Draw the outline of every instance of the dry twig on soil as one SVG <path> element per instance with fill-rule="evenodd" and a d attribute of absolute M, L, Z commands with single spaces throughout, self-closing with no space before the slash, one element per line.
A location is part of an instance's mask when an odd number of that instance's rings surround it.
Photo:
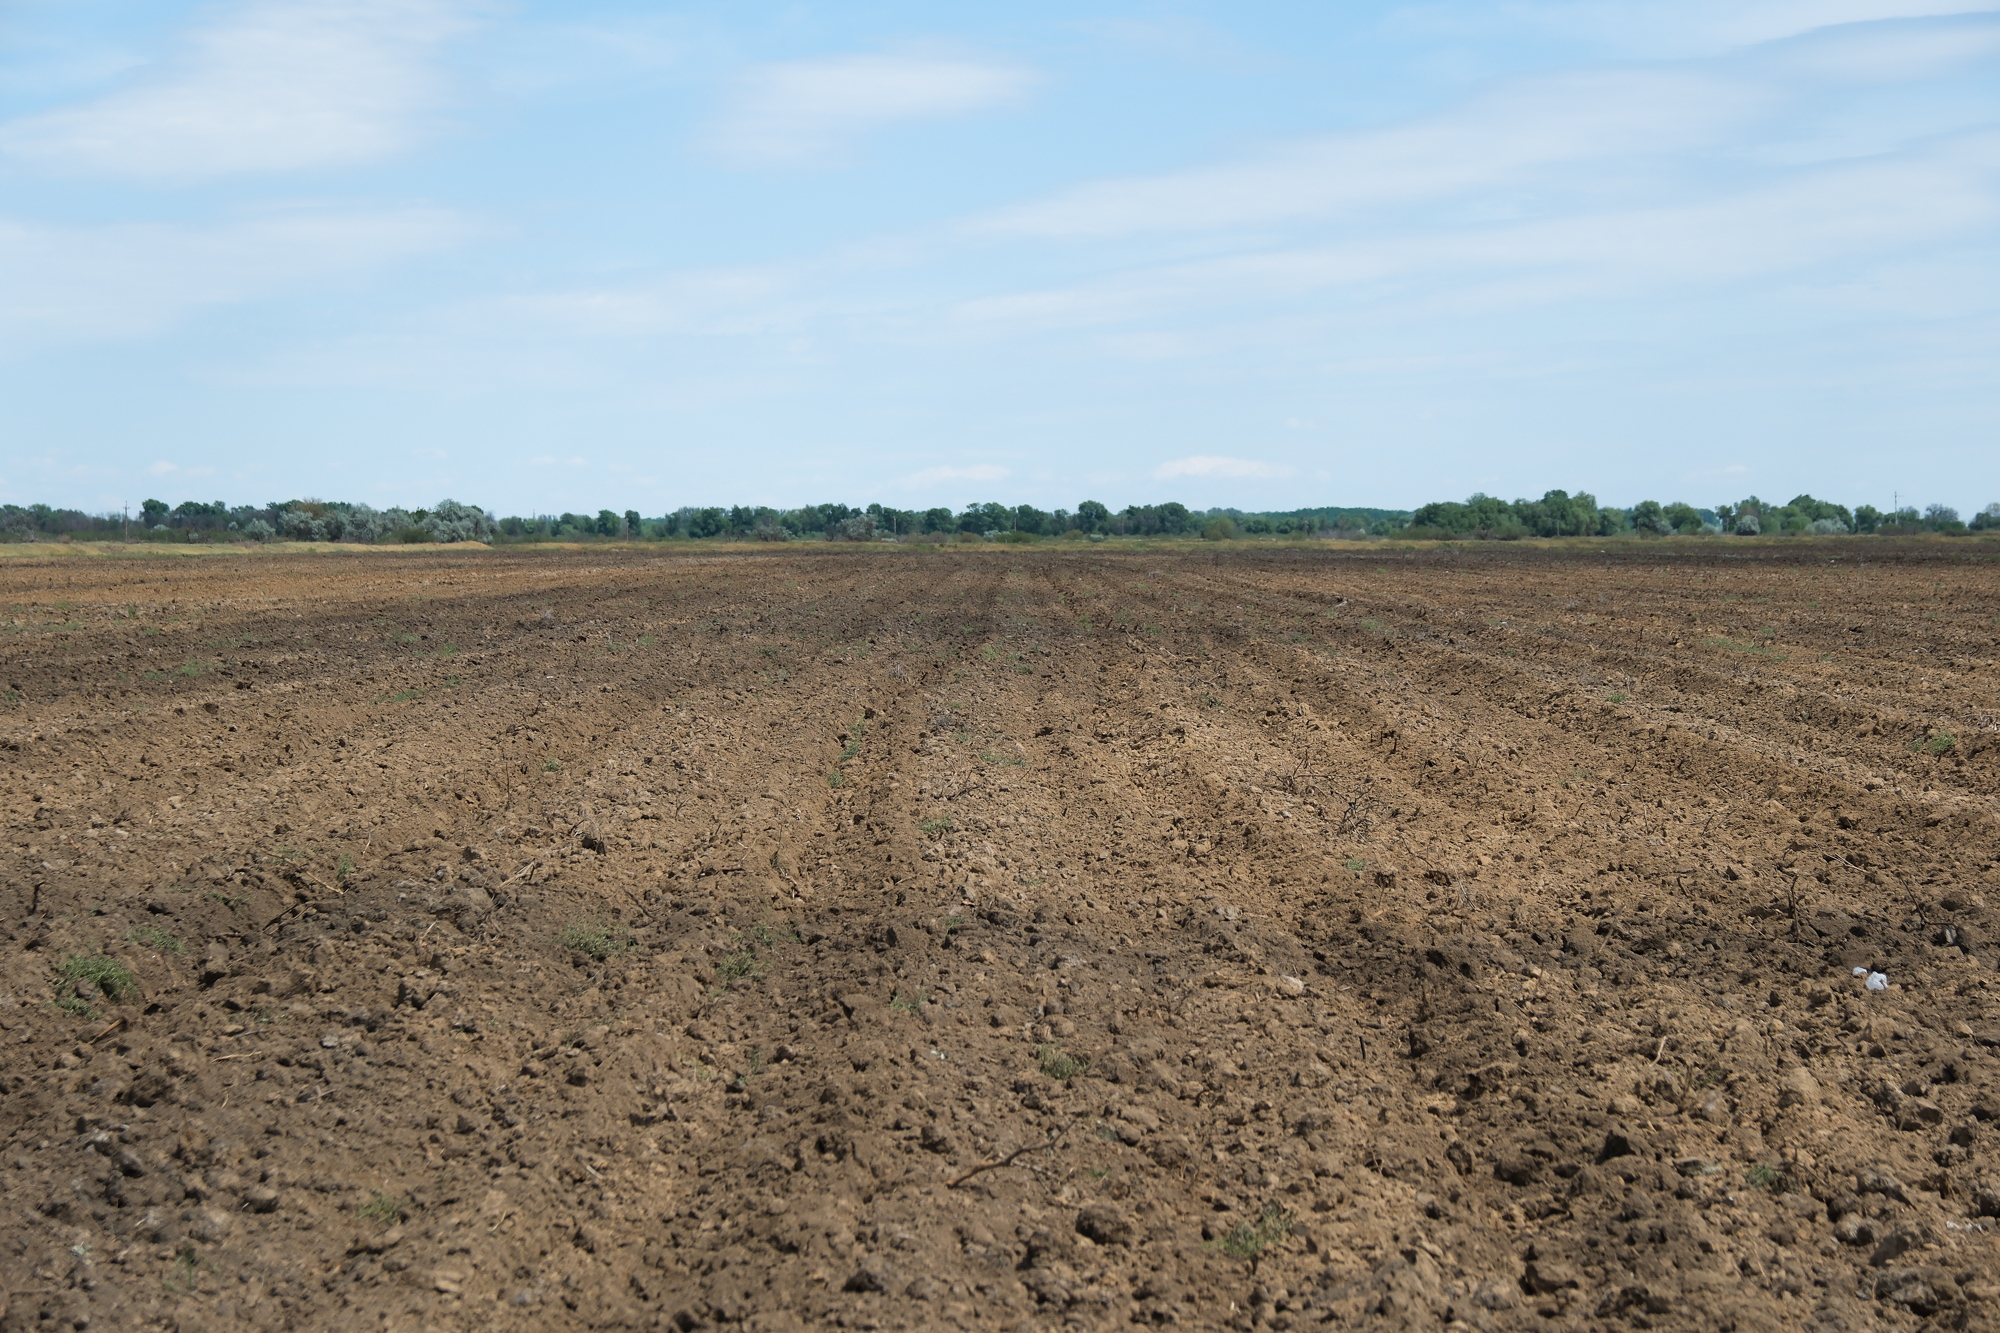
<path fill-rule="evenodd" d="M 1074 1117 L 1044 1143 L 1025 1146 L 1014 1151 L 999 1159 L 977 1165 L 946 1183 L 946 1189 L 954 1189 L 981 1173 L 1011 1165 L 1016 1159 L 1030 1152 L 1054 1148 L 1075 1124 L 1084 1118 L 1080 1115 Z"/>

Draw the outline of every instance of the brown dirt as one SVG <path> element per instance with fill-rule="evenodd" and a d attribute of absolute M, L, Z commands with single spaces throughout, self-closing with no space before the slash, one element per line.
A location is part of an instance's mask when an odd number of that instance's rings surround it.
<path fill-rule="evenodd" d="M 1032 1328 L 1164 1322 L 1191 1327 L 1991 1327 L 2000 1207 L 1996 867 L 1998 577 L 1984 545 L 1711 544 L 1559 551 L 516 553 L 15 563 L 4 566 L 5 975 L 0 977 L 1 1328 Z M 122 959 L 136 985 L 117 1000 L 62 968 Z"/>

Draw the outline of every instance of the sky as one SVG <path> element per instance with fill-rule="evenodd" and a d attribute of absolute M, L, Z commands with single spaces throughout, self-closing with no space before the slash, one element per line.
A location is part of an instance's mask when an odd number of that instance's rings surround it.
<path fill-rule="evenodd" d="M 149 497 L 255 503 L 305 496 L 411 507 L 449 496 L 505 514 L 729 504 L 1181 503 L 1265 510 L 1587 490 L 1604 503 L 1814 495 L 1850 504 L 1947 503 L 1968 514 L 2000 497 L 2000 9 L 1941 0 L 1444 0 L 1414 3 L 823 3 L 439 0 L 0 0 L 0 501 L 114 511 Z"/>

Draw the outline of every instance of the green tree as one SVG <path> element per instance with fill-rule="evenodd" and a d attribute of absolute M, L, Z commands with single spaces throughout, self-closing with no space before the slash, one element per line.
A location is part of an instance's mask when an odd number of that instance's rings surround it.
<path fill-rule="evenodd" d="M 142 524 L 149 528 L 157 526 L 164 520 L 170 508 L 165 502 L 155 499 L 147 499 L 142 503 L 141 510 Z"/>
<path fill-rule="evenodd" d="M 1111 514 L 1107 506 L 1095 500 L 1085 500 L 1079 504 L 1076 514 L 1076 527 L 1087 533 L 1097 533 L 1109 531 Z"/>

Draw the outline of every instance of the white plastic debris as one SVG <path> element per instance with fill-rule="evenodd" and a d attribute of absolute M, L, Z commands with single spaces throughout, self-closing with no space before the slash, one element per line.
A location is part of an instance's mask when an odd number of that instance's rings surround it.
<path fill-rule="evenodd" d="M 1885 973 L 1873 971 L 1865 967 L 1858 966 L 1853 969 L 1852 975 L 1859 977 L 1865 977 L 1865 988 L 1870 991 L 1883 991 L 1887 989 L 1889 980 Z"/>

